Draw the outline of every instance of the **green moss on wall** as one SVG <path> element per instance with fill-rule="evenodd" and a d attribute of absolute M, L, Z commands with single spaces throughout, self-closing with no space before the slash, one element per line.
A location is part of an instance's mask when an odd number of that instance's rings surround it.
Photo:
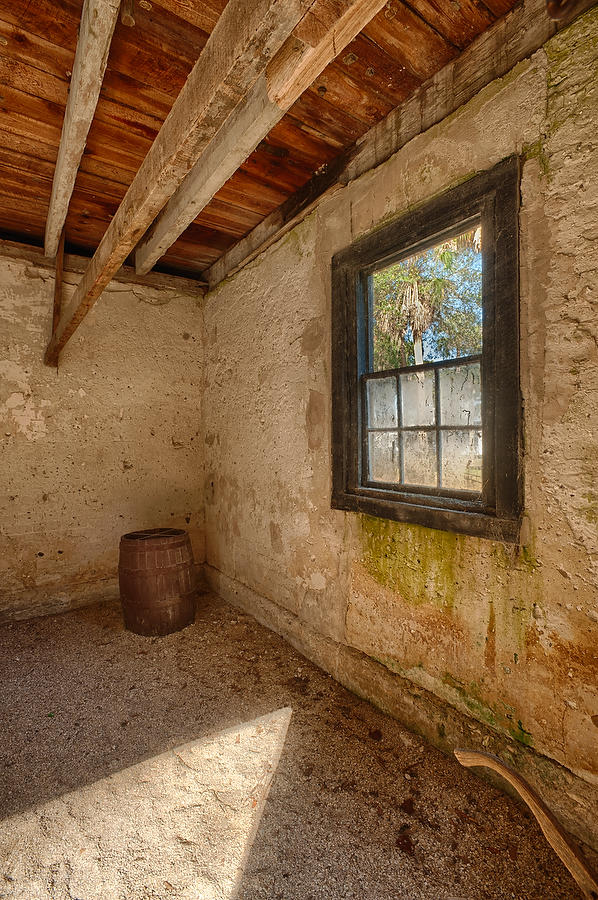
<path fill-rule="evenodd" d="M 537 159 L 539 164 L 542 175 L 549 179 L 551 174 L 550 165 L 550 161 L 545 142 L 545 138 L 542 134 L 535 142 L 523 145 L 522 154 L 526 160 Z"/>
<path fill-rule="evenodd" d="M 535 554 L 533 537 L 527 545 L 486 544 L 484 553 L 491 552 L 485 559 L 481 573 L 476 557 L 477 541 L 464 535 L 363 515 L 359 519 L 362 566 L 378 584 L 398 595 L 402 601 L 414 606 L 432 604 L 450 616 L 456 606 L 466 602 L 493 604 L 500 613 L 501 631 L 497 646 L 503 646 L 509 632 L 510 652 L 524 652 L 535 601 L 542 605 L 543 581 L 539 576 L 542 566 Z M 477 634 L 480 646 L 484 646 L 485 634 Z M 484 578 L 484 571 L 489 569 L 492 577 Z M 484 589 L 480 584 L 480 575 L 483 579 Z M 500 577 L 501 569 L 507 577 Z M 492 575 L 493 568 L 499 577 Z"/>
<path fill-rule="evenodd" d="M 381 585 L 400 594 L 404 601 L 416 605 L 431 601 L 444 608 L 453 606 L 460 573 L 464 565 L 465 537 L 458 534 L 362 515 L 360 519 L 362 543 L 362 562 L 367 572 Z"/>
<path fill-rule="evenodd" d="M 461 701 L 470 712 L 478 719 L 494 727 L 498 725 L 496 710 L 482 700 L 482 693 L 478 684 L 474 680 L 466 685 L 449 673 L 445 673 L 443 677 L 443 683 L 456 693 Z"/>
<path fill-rule="evenodd" d="M 363 515 L 359 518 L 361 537 L 362 564 L 372 578 L 386 588 L 397 593 L 405 602 L 418 606 L 425 603 L 433 603 L 448 613 L 452 612 L 459 591 L 473 602 L 481 602 L 472 556 L 476 543 L 465 536 Z M 520 583 L 520 588 L 513 592 L 515 585 L 501 585 L 499 580 L 486 581 L 493 593 L 484 600 L 501 610 L 500 620 L 503 624 L 502 643 L 505 639 L 504 624 L 508 623 L 509 640 L 514 659 L 518 660 L 526 645 L 526 635 L 532 620 L 533 592 L 523 587 L 526 583 L 538 581 L 532 577 L 541 566 L 534 553 L 533 541 L 526 547 L 493 545 L 493 554 L 487 562 L 508 570 Z M 467 711 L 478 720 L 509 735 L 519 743 L 531 747 L 533 739 L 518 717 L 516 709 L 498 700 L 488 700 L 488 687 L 475 681 L 463 681 L 446 671 L 436 693 L 449 702 Z M 422 683 L 411 665 L 408 670 L 395 658 L 381 654 L 376 660 L 393 672 L 417 683 Z M 425 659 L 418 667 L 428 670 Z"/>
<path fill-rule="evenodd" d="M 591 524 L 598 524 L 598 495 L 593 491 L 589 491 L 582 496 L 586 501 L 586 503 L 581 510 L 587 521 Z"/>
<path fill-rule="evenodd" d="M 521 568 L 530 574 L 534 573 L 541 568 L 541 564 L 534 554 L 533 547 L 531 544 L 519 546 L 518 561 L 519 567 Z"/>
<path fill-rule="evenodd" d="M 566 123 L 573 120 L 595 102 L 593 95 L 596 83 L 596 68 L 595 59 L 598 46 L 598 7 L 594 7 L 578 18 L 568 27 L 556 34 L 544 47 L 548 64 L 547 79 L 548 94 L 547 115 L 548 125 L 547 134 L 552 135 Z M 571 81 L 576 80 L 573 91 Z"/>
<path fill-rule="evenodd" d="M 493 545 L 492 550 L 492 556 L 496 564 L 499 568 L 510 572 L 517 571 L 532 575 L 540 570 L 542 565 L 535 552 L 535 534 L 528 539 L 526 544 L 503 544 L 498 542 Z"/>
<path fill-rule="evenodd" d="M 533 738 L 531 733 L 524 728 L 521 719 L 517 719 L 517 725 L 513 724 L 516 714 L 515 709 L 504 702 L 493 704 L 486 700 L 483 689 L 476 681 L 471 681 L 466 685 L 453 677 L 449 672 L 443 676 L 443 683 L 458 695 L 459 699 L 472 714 L 479 720 L 510 735 L 513 739 L 526 746 L 533 746 Z"/>
<path fill-rule="evenodd" d="M 277 243 L 277 249 L 285 247 L 300 260 L 304 256 L 302 226 L 304 223 L 299 224 L 301 225 L 295 227 L 281 237 Z"/>
<path fill-rule="evenodd" d="M 389 656 L 378 656 L 372 655 L 371 658 L 395 674 L 406 676 L 406 672 L 403 666 L 402 667 L 396 658 Z"/>
<path fill-rule="evenodd" d="M 590 57 L 595 58 L 595 52 L 598 47 L 598 7 L 594 6 L 576 19 L 566 28 L 561 30 L 545 44 L 545 51 L 553 80 L 557 75 L 566 76 L 571 66 L 571 54 L 587 46 Z"/>
<path fill-rule="evenodd" d="M 523 726 L 521 720 L 518 720 L 517 727 L 509 727 L 509 732 L 514 739 L 526 746 L 533 746 L 533 739 L 531 733 L 526 730 Z"/>

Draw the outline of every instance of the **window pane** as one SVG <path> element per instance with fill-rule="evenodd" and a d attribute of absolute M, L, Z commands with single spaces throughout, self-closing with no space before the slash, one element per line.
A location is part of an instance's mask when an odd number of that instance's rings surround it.
<path fill-rule="evenodd" d="M 482 349 L 482 226 L 477 226 L 455 237 L 442 241 L 430 248 L 377 271 L 371 277 L 373 328 L 373 357 L 370 361 L 371 371 L 382 371 L 410 365 L 480 354 Z"/>
<path fill-rule="evenodd" d="M 398 436 L 396 432 L 371 432 L 368 437 L 369 449 L 369 480 L 390 483 L 398 483 L 400 480 Z"/>
<path fill-rule="evenodd" d="M 436 487 L 437 481 L 436 437 L 434 432 L 402 432 L 403 448 L 404 483 L 406 484 Z"/>
<path fill-rule="evenodd" d="M 370 428 L 389 428 L 396 427 L 398 423 L 397 400 L 397 382 L 395 377 L 373 379 L 367 380 L 367 391 L 368 423 Z"/>
<path fill-rule="evenodd" d="M 401 386 L 401 398 L 402 420 L 403 426 L 427 425 L 435 425 L 435 380 L 433 371 L 421 371 L 400 376 Z"/>
<path fill-rule="evenodd" d="M 481 425 L 481 388 L 480 363 L 451 368 L 440 369 L 439 373 L 440 385 L 440 407 L 441 425 Z"/>
<path fill-rule="evenodd" d="M 448 489 L 476 491 L 480 492 L 482 488 L 482 431 L 462 430 L 451 430 L 441 432 L 442 472 L 442 487 Z"/>

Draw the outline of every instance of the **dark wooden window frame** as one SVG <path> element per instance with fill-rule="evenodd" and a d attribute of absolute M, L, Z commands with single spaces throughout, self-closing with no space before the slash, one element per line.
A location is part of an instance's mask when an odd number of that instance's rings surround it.
<path fill-rule="evenodd" d="M 521 468 L 522 419 L 519 380 L 519 295 L 518 220 L 520 184 L 519 160 L 514 156 L 414 209 L 389 224 L 360 239 L 334 256 L 332 263 L 332 456 L 333 474 L 332 507 L 462 533 L 511 542 L 518 542 L 523 490 Z M 482 227 L 482 282 L 483 312 L 482 391 L 483 487 L 479 496 L 463 492 L 413 491 L 363 483 L 363 447 L 364 417 L 362 376 L 369 372 L 370 340 L 369 328 L 371 299 L 368 295 L 368 277 L 372 272 L 426 249 L 480 223 Z M 415 366 L 393 372 L 418 370 Z"/>

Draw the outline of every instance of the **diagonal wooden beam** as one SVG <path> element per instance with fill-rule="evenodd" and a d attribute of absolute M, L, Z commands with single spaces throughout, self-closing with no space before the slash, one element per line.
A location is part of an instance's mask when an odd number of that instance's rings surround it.
<path fill-rule="evenodd" d="M 53 259 L 56 255 L 90 126 L 94 116 L 107 63 L 111 41 L 118 15 L 120 0 L 85 0 L 82 12 L 78 39 L 53 182 L 45 235 L 45 255 Z"/>
<path fill-rule="evenodd" d="M 594 5 L 597 0 L 580 0 L 566 20 L 553 22 L 547 13 L 546 0 L 524 0 L 508 13 L 488 28 L 462 53 L 419 87 L 411 96 L 365 134 L 340 166 L 335 159 L 321 176 L 316 176 L 303 188 L 296 192 L 211 265 L 203 274 L 211 289 L 244 266 L 306 216 L 324 195 L 343 187 L 366 172 L 382 164 L 412 139 L 457 110 L 489 84 L 509 72 L 515 65 L 535 52 L 559 30 L 569 24 L 575 16 Z"/>
<path fill-rule="evenodd" d="M 319 0 L 269 64 L 264 74 L 234 112 L 171 198 L 137 249 L 135 259 L 137 273 L 146 274 L 222 187 L 292 105 L 326 67 L 356 36 L 385 4 L 385 0 L 327 0 Z"/>
<path fill-rule="evenodd" d="M 312 4 L 309 0 L 229 0 L 218 22 L 103 237 L 46 351 L 45 362 L 49 365 L 56 365 L 60 352 L 98 298 L 105 287 L 236 106 L 240 102 Z"/>
<path fill-rule="evenodd" d="M 55 262 L 55 278 L 52 325 L 52 336 L 54 333 L 59 323 L 62 306 L 63 276 L 64 260 L 65 233 L 63 229 L 59 240 Z"/>
<path fill-rule="evenodd" d="M 203 273 L 210 290 L 226 277 L 235 273 L 287 233 L 315 209 L 322 199 L 343 187 L 347 168 L 358 152 L 358 146 L 353 144 L 330 162 L 322 167 L 308 182 L 289 197 L 261 222 Z"/>

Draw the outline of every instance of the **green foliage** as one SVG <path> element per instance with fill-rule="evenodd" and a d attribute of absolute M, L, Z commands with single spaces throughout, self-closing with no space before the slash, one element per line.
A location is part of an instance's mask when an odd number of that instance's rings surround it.
<path fill-rule="evenodd" d="M 414 364 L 418 342 L 425 360 L 453 358 L 482 352 L 482 294 L 481 261 L 479 230 L 474 230 L 391 266 L 373 274 L 374 306 L 374 370 L 379 371 Z"/>

